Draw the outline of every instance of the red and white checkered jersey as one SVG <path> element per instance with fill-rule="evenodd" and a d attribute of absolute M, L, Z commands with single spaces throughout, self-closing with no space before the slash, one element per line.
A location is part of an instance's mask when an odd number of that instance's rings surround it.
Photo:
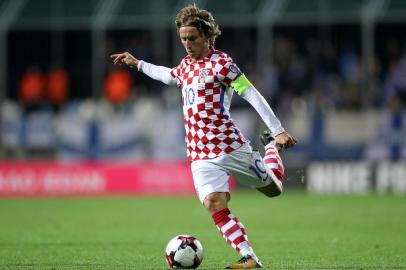
<path fill-rule="evenodd" d="M 188 55 L 183 59 L 179 65 L 171 70 L 171 74 L 177 81 L 178 86 L 182 91 L 183 110 L 186 135 L 185 139 L 187 148 L 187 153 L 189 160 L 211 159 L 239 148 L 245 141 L 244 137 L 236 127 L 230 117 L 229 110 L 233 91 L 230 85 L 232 81 L 239 77 L 242 73 L 227 54 L 213 49 L 203 60 L 195 60 Z"/>

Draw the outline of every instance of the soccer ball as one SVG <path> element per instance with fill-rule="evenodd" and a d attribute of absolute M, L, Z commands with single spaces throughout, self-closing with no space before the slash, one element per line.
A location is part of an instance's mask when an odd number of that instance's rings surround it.
<path fill-rule="evenodd" d="M 194 237 L 190 235 L 178 235 L 170 240 L 166 247 L 165 253 L 165 257 L 168 264 L 171 268 L 180 269 L 195 269 L 199 266 L 202 261 L 203 257 L 203 248 L 200 242 Z"/>

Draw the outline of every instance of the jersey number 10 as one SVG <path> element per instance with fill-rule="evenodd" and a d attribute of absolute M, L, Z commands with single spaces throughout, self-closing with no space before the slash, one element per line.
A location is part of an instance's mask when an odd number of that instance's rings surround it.
<path fill-rule="evenodd" d="M 185 93 L 184 97 L 185 105 L 190 106 L 191 104 L 192 106 L 195 100 L 195 93 L 193 89 L 193 88 L 186 89 L 186 87 L 184 91 Z"/>

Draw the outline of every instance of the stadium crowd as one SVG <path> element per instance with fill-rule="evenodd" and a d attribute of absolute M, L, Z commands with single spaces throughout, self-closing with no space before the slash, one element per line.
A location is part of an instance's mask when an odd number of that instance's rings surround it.
<path fill-rule="evenodd" d="M 106 56 L 106 74 L 101 98 L 78 98 L 72 88 L 71 81 L 76 81 L 69 69 L 53 68 L 43 73 L 35 64 L 20 76 L 16 97 L 2 103 L 2 142 L 4 157 L 14 157 L 17 149 L 40 149 L 40 153 L 52 153 L 62 158 L 156 158 L 160 157 L 175 158 L 185 157 L 182 151 L 183 137 L 182 125 L 178 125 L 180 114 L 180 93 L 150 80 L 145 76 L 122 67 L 113 67 Z M 397 149 L 393 155 L 385 155 L 386 159 L 406 158 L 406 150 L 402 153 L 404 147 L 401 138 L 406 134 L 406 54 L 404 40 L 390 38 L 380 45 L 369 69 L 373 83 L 367 84 L 359 43 L 343 39 L 337 42 L 310 37 L 301 41 L 279 33 L 275 34 L 272 45 L 272 59 L 258 62 L 250 39 L 234 42 L 230 30 L 225 30 L 216 47 L 229 52 L 242 70 L 272 105 L 277 113 L 285 118 L 299 114 L 308 114 L 315 126 L 320 126 L 320 116 L 323 112 L 348 110 L 354 113 L 369 109 L 381 111 L 383 116 L 380 125 L 383 129 L 377 129 L 365 146 L 381 139 Z M 137 57 L 167 66 L 176 66 L 176 60 L 154 48 L 147 33 L 143 32 L 132 35 L 109 36 L 107 54 L 114 51 L 129 50 Z M 249 120 L 248 104 L 239 98 L 234 98 L 232 110 L 248 132 L 247 137 L 256 137 L 255 131 L 261 124 Z M 164 130 L 173 130 L 173 148 L 161 152 L 162 147 L 169 147 L 167 143 L 160 142 L 156 125 L 151 125 L 151 119 L 159 119 Z M 110 132 L 111 119 L 115 119 L 115 129 L 122 132 Z M 30 136 L 30 132 L 46 133 L 51 133 Z M 365 153 L 377 153 L 367 149 Z M 77 128 L 76 132 L 65 132 Z M 53 149 L 44 152 L 43 148 Z"/>

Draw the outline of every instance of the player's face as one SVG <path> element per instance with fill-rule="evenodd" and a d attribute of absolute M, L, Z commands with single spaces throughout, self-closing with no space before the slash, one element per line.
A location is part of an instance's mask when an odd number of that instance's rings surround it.
<path fill-rule="evenodd" d="M 184 26 L 179 29 L 179 33 L 181 41 L 188 55 L 189 55 L 196 60 L 200 60 L 204 58 L 208 54 L 209 50 L 209 42 L 206 36 L 200 33 L 196 27 L 190 26 Z"/>

